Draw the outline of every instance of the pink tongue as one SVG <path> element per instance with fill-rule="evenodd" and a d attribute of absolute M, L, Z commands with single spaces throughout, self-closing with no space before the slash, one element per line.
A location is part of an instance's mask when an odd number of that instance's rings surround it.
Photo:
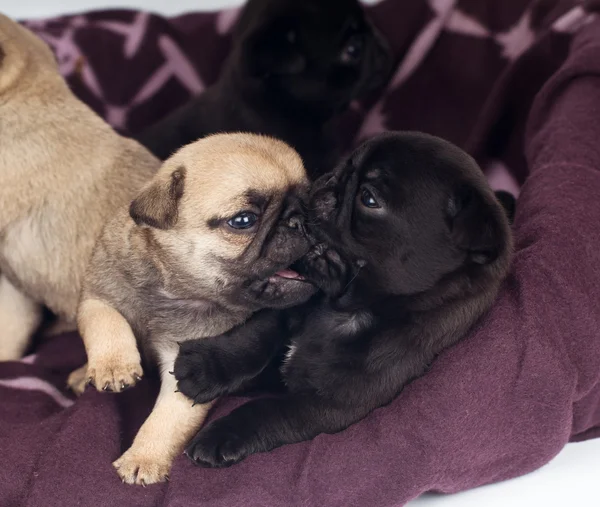
<path fill-rule="evenodd" d="M 274 274 L 283 278 L 292 279 L 297 279 L 302 277 L 296 272 L 292 270 L 288 269 L 285 269 L 278 272 Z"/>

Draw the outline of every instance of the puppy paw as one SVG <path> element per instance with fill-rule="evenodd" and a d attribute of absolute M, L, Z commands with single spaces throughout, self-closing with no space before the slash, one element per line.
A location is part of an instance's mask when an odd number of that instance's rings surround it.
<path fill-rule="evenodd" d="M 203 430 L 199 432 L 185 450 L 185 454 L 197 465 L 209 468 L 221 468 L 228 467 L 241 461 L 251 453 L 248 449 L 247 443 L 241 435 L 227 425 L 221 424 L 217 421 L 210 424 Z"/>
<path fill-rule="evenodd" d="M 67 385 L 77 396 L 81 396 L 85 390 L 88 384 L 87 379 L 87 363 L 81 367 L 73 371 L 69 376 L 67 380 Z"/>
<path fill-rule="evenodd" d="M 170 469 L 172 464 L 171 460 L 165 457 L 159 457 L 152 455 L 138 452 L 134 449 L 129 449 L 120 458 L 113 462 L 113 466 L 124 483 L 143 486 L 168 481 Z"/>
<path fill-rule="evenodd" d="M 120 392 L 134 385 L 142 378 L 143 374 L 139 353 L 138 356 L 129 358 L 121 356 L 110 356 L 88 362 L 86 383 L 92 383 L 98 391 Z"/>
<path fill-rule="evenodd" d="M 195 402 L 199 404 L 207 403 L 227 393 L 227 384 L 223 383 L 223 380 L 216 375 L 216 370 L 224 371 L 224 368 L 220 368 L 216 360 L 211 361 L 212 356 L 204 353 L 197 346 L 193 348 L 184 343 L 182 345 L 174 366 L 174 373 L 175 377 L 178 382 L 177 389 L 183 394 Z"/>

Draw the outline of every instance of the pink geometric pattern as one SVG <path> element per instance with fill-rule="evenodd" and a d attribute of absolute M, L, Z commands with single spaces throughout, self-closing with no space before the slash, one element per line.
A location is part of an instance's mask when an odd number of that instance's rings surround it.
<path fill-rule="evenodd" d="M 6 380 L 0 380 L 0 387 L 16 389 L 26 391 L 39 391 L 49 396 L 54 401 L 63 408 L 67 408 L 73 405 L 74 401 L 65 396 L 54 386 L 48 382 L 36 377 L 18 377 L 18 378 Z"/>

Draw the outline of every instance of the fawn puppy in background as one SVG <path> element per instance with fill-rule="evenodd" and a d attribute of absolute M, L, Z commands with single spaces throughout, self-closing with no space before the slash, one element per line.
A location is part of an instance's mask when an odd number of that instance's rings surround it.
<path fill-rule="evenodd" d="M 336 135 L 339 128 L 334 118 L 346 110 L 351 102 L 381 88 L 386 82 L 392 71 L 392 56 L 387 44 L 366 17 L 358 0 L 249 0 L 244 7 L 234 30 L 232 48 L 218 81 L 203 93 L 141 134 L 138 139 L 158 157 L 164 159 L 181 146 L 212 133 L 234 131 L 245 131 L 269 135 L 283 140 L 299 151 L 310 177 L 331 168 L 337 161 Z"/>
<path fill-rule="evenodd" d="M 315 236 L 313 249 L 291 268 L 324 290 L 301 309 L 294 309 L 287 320 L 271 312 L 259 312 L 245 324 L 221 336 L 184 343 L 174 366 L 179 389 L 198 404 L 244 388 L 269 369 L 270 363 L 284 357 L 280 372 L 287 392 L 278 396 L 252 400 L 204 427 L 185 450 L 189 457 L 201 466 L 218 467 L 233 465 L 251 454 L 314 438 L 320 433 L 336 433 L 367 416 L 371 411 L 392 401 L 408 382 L 424 374 L 439 353 L 461 340 L 492 305 L 509 270 L 512 253 L 512 237 L 506 213 L 474 160 L 454 145 L 426 134 L 399 132 L 380 135 L 363 144 L 333 171 L 315 182 L 311 195 L 309 209 L 309 233 Z"/>
<path fill-rule="evenodd" d="M 132 445 L 114 464 L 124 482 L 143 485 L 166 480 L 174 459 L 200 427 L 210 407 L 209 403 L 195 406 L 183 395 L 176 391 L 176 381 L 171 373 L 179 347 L 178 342 L 221 334 L 245 321 L 255 312 L 264 308 L 284 308 L 305 302 L 317 289 L 288 268 L 309 250 L 309 243 L 304 227 L 303 201 L 308 192 L 308 182 L 301 159 L 293 149 L 279 140 L 251 134 L 221 134 L 207 137 L 184 147 L 166 161 L 154 179 L 142 189 L 129 207 L 124 206 L 107 225 L 98 241 L 86 277 L 77 321 L 88 355 L 88 364 L 72 374 L 73 387 L 81 389 L 81 383 L 92 382 L 98 390 L 119 391 L 136 383 L 142 375 L 141 351 L 148 365 L 157 366 L 161 381 L 160 393 L 152 412 L 139 431 Z"/>
<path fill-rule="evenodd" d="M 83 276 L 95 242 L 105 221 L 121 206 L 127 203 L 160 166 L 160 162 L 137 142 L 119 136 L 99 117 L 73 95 L 60 75 L 53 54 L 45 43 L 19 24 L 0 14 L 0 203 L 0 361 L 20 359 L 29 346 L 31 337 L 41 324 L 44 305 L 65 322 L 74 324 Z"/>

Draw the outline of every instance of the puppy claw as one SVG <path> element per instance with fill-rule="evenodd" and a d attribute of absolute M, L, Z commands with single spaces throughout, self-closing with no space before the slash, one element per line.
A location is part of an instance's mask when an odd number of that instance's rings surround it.
<path fill-rule="evenodd" d="M 164 456 L 155 456 L 130 449 L 123 454 L 119 459 L 113 462 L 113 466 L 122 480 L 128 484 L 145 486 L 165 481 L 169 474 L 171 466 L 171 460 Z"/>
<path fill-rule="evenodd" d="M 134 385 L 142 378 L 143 373 L 139 359 L 132 358 L 124 360 L 121 358 L 107 358 L 88 363 L 88 377 L 98 390 L 105 392 L 120 392 Z"/>

